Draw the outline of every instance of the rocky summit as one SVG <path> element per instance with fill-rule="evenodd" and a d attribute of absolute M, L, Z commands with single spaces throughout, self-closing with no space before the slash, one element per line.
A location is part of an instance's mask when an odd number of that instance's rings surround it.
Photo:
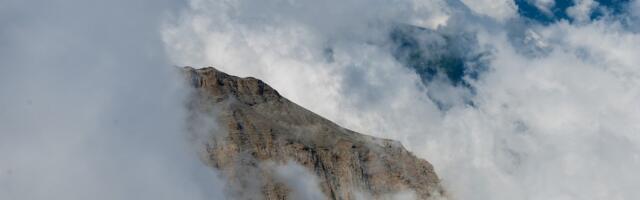
<path fill-rule="evenodd" d="M 415 156 L 396 141 L 368 136 L 346 129 L 288 100 L 262 81 L 254 78 L 242 78 L 226 74 L 211 67 L 197 69 L 186 67 L 182 69 L 193 90 L 188 106 L 190 112 L 189 127 L 195 141 L 202 142 L 204 159 L 211 167 L 217 168 L 226 181 L 225 195 L 233 199 L 303 199 L 314 198 L 296 192 L 298 185 L 288 183 L 274 167 L 293 163 L 308 172 L 308 177 L 300 175 L 297 178 L 315 182 L 315 190 L 321 192 L 320 199 L 395 199 L 402 195 L 417 199 L 430 199 L 443 196 L 444 192 L 438 177 L 430 163 Z"/>

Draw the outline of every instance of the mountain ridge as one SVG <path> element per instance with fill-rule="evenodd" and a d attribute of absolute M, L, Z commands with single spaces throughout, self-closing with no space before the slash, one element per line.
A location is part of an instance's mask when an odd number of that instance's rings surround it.
<path fill-rule="evenodd" d="M 283 199 L 291 199 L 290 188 L 285 184 L 279 182 L 270 169 L 261 163 L 267 162 L 284 163 L 292 161 L 304 167 L 318 179 L 320 189 L 327 199 L 385 198 L 387 195 L 409 191 L 414 194 L 416 198 L 421 199 L 445 195 L 439 179 L 430 163 L 415 156 L 396 141 L 369 136 L 346 129 L 288 100 L 267 84 L 260 80 L 252 77 L 242 78 L 230 75 L 211 67 L 197 69 L 186 67 L 181 70 L 194 90 L 188 105 L 192 121 L 203 114 L 216 114 L 204 121 L 214 120 L 220 126 L 213 130 L 199 131 L 197 124 L 192 124 L 190 131 L 206 138 L 205 147 L 205 161 L 211 166 L 222 171 L 229 180 L 227 192 L 236 199 Z M 259 196 L 248 196 L 245 191 L 251 187 L 262 192 Z"/>

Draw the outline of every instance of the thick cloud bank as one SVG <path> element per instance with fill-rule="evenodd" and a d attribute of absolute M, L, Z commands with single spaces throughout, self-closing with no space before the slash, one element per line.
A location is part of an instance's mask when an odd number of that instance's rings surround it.
<path fill-rule="evenodd" d="M 0 5 L 0 199 L 13 200 L 41 199 L 72 200 L 95 199 L 215 199 L 220 197 L 220 184 L 214 171 L 199 160 L 196 150 L 188 141 L 185 129 L 185 112 L 183 108 L 186 93 L 180 78 L 166 58 L 160 35 L 161 22 L 172 12 L 182 6 L 168 1 L 124 1 L 46 0 L 42 1 L 4 0 Z"/>
<path fill-rule="evenodd" d="M 630 2 L 625 10 L 614 12 L 591 1 L 578 1 L 566 11 L 569 19 L 539 23 L 521 15 L 516 3 L 509 1 L 486 2 L 428 0 L 424 1 L 384 1 L 370 0 L 310 1 L 192 0 L 187 9 L 163 31 L 164 40 L 173 62 L 179 65 L 212 65 L 232 74 L 262 78 L 292 100 L 348 128 L 361 132 L 399 140 L 419 156 L 432 162 L 452 195 L 460 199 L 632 199 L 639 196 L 640 173 L 636 171 L 640 166 L 640 124 L 640 67 L 640 37 L 637 33 L 639 1 Z M 426 28 L 412 40 L 392 40 L 389 33 L 406 24 Z M 394 55 L 396 48 L 421 48 L 409 53 L 423 72 Z M 463 67 L 459 74 L 463 84 L 452 84 L 449 72 L 453 64 Z M 552 1 L 526 1 L 540 9 L 553 9 L 559 3 Z M 446 48 L 459 48 L 471 54 L 449 54 Z M 599 18 L 587 17 L 595 10 L 602 11 Z M 426 80 L 424 73 L 432 73 Z M 469 42 L 455 42 L 464 39 Z"/>

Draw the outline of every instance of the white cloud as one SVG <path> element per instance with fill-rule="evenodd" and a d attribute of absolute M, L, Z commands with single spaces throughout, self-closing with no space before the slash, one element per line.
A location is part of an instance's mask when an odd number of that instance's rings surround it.
<path fill-rule="evenodd" d="M 598 7 L 598 2 L 596 2 L 592 0 L 574 0 L 574 6 L 567 8 L 566 13 L 575 20 L 579 22 L 587 22 L 591 19 L 591 14 L 596 7 Z"/>
<path fill-rule="evenodd" d="M 592 22 L 587 19 L 596 2 L 583 0 L 567 11 L 579 24 L 561 22 L 547 26 L 524 26 L 508 20 L 517 15 L 512 1 L 464 1 L 468 8 L 441 1 L 307 1 L 193 0 L 177 19 L 169 20 L 158 36 L 159 21 L 171 13 L 171 8 L 182 6 L 166 2 L 129 2 L 41 1 L 38 6 L 20 1 L 11 1 L 0 8 L 0 95 L 0 120 L 0 198 L 10 199 L 203 199 L 220 197 L 222 183 L 214 171 L 201 164 L 184 135 L 183 89 L 171 68 L 162 51 L 162 38 L 174 64 L 199 66 L 212 65 L 232 74 L 262 78 L 295 102 L 356 131 L 398 140 L 419 156 L 432 162 L 451 194 L 462 199 L 632 199 L 640 195 L 635 188 L 640 181 L 640 139 L 637 135 L 640 117 L 640 80 L 639 59 L 640 36 L 623 23 L 609 19 Z M 470 97 L 463 89 L 434 83 L 424 86 L 418 75 L 395 60 L 389 50 L 387 35 L 390 25 L 405 23 L 424 26 L 446 33 L 465 31 L 478 36 L 477 51 L 491 52 L 488 68 L 477 80 L 469 79 L 475 95 Z M 278 168 L 283 181 L 292 185 L 298 196 L 321 197 L 313 178 L 297 180 L 301 166 Z M 511 32 L 520 28 L 529 42 L 549 52 L 541 55 L 523 55 Z M 439 98 L 457 102 L 447 111 L 440 111 L 427 92 L 441 92 Z M 629 24 L 637 24 L 637 16 L 632 17 L 639 4 L 637 0 L 631 3 Z M 500 21 L 500 26 L 469 13 L 467 9 Z M 549 9 L 553 1 L 535 1 Z M 473 105 L 461 103 L 463 98 L 471 98 Z"/>
<path fill-rule="evenodd" d="M 534 45 L 542 45 L 548 53 L 524 56 L 518 48 L 526 48 L 513 42 L 511 31 L 524 27 L 516 22 L 503 21 L 504 26 L 476 19 L 473 15 L 458 15 L 464 8 L 444 6 L 431 9 L 448 15 L 447 24 L 441 24 L 441 31 L 456 26 L 478 36 L 480 50 L 491 52 L 488 70 L 470 83 L 475 90 L 474 105 L 458 103 L 446 112 L 440 111 L 426 94 L 426 90 L 440 90 L 436 87 L 422 85 L 418 76 L 395 60 L 387 48 L 385 40 L 388 23 L 412 23 L 420 14 L 408 9 L 419 4 L 377 2 L 369 4 L 358 1 L 329 2 L 319 7 L 325 9 L 340 8 L 327 17 L 320 11 L 306 12 L 316 4 L 303 1 L 261 6 L 259 17 L 251 9 L 239 7 L 232 9 L 222 6 L 250 4 L 256 1 L 228 1 L 225 5 L 214 1 L 201 1 L 209 4 L 193 6 L 185 12 L 181 21 L 165 31 L 165 40 L 176 64 L 211 65 L 233 74 L 261 78 L 292 100 L 346 127 L 365 133 L 399 140 L 419 156 L 432 162 L 449 190 L 459 199 L 631 199 L 640 195 L 634 188 L 640 180 L 640 175 L 635 170 L 640 164 L 640 139 L 635 134 L 639 129 L 640 108 L 635 104 L 640 101 L 638 59 L 633 52 L 640 52 L 638 35 L 615 21 L 584 22 L 579 25 L 562 22 L 548 26 L 524 26 L 529 39 L 535 39 Z M 474 12 L 491 16 L 498 20 L 510 17 L 516 11 L 508 11 L 513 2 L 498 3 L 466 2 Z M 456 93 L 449 93 L 450 98 L 459 98 Z M 440 14 L 428 15 L 437 20 Z M 369 13 L 384 12 L 375 16 Z"/>
<path fill-rule="evenodd" d="M 460 151 L 461 146 L 467 146 L 465 153 L 472 155 L 458 162 L 454 161 L 446 166 L 439 166 L 443 170 L 454 169 L 460 165 L 470 165 L 477 174 L 469 176 L 484 176 L 489 172 L 500 178 L 480 177 L 496 187 L 492 191 L 502 188 L 510 188 L 503 199 L 556 199 L 627 199 L 637 195 L 634 190 L 619 189 L 638 181 L 640 177 L 630 169 L 640 163 L 619 156 L 626 154 L 635 156 L 638 152 L 638 140 L 631 131 L 640 128 L 631 122 L 640 117 L 633 103 L 637 91 L 633 89 L 634 77 L 638 72 L 632 64 L 639 62 L 626 53 L 634 51 L 638 37 L 612 26 L 601 24 L 594 24 L 584 27 L 575 27 L 564 23 L 550 27 L 544 31 L 546 39 L 553 41 L 554 50 L 547 57 L 531 58 L 513 54 L 509 46 L 499 47 L 492 65 L 493 71 L 478 83 L 478 109 L 461 109 L 459 114 L 452 114 L 446 117 L 455 129 L 456 139 L 443 139 L 452 143 L 433 142 L 437 149 L 453 148 L 449 152 Z M 490 43 L 499 45 L 507 42 L 491 39 Z M 469 177 L 461 174 L 460 183 L 468 181 Z M 485 199 L 501 199 L 490 194 L 486 194 Z M 479 191 L 459 191 L 463 193 L 475 194 Z M 470 181 L 467 187 L 454 187 L 465 188 L 478 183 Z M 459 126 L 468 127 L 458 132 Z M 453 158 L 461 156 L 453 153 Z"/>
<path fill-rule="evenodd" d="M 277 165 L 273 163 L 267 164 L 268 166 L 272 168 L 276 181 L 284 183 L 291 190 L 289 198 L 294 199 L 298 199 L 319 200 L 326 199 L 320 188 L 319 181 L 315 175 L 306 168 L 292 161 L 290 161 L 282 165 Z"/>
<path fill-rule="evenodd" d="M 503 22 L 509 19 L 513 18 L 517 16 L 517 9 L 515 4 L 513 0 L 460 0 L 472 10 L 477 13 L 481 15 L 485 15 L 493 18 L 499 21 Z"/>
<path fill-rule="evenodd" d="M 528 0 L 528 1 L 541 11 L 547 15 L 549 16 L 553 16 L 552 8 L 555 6 L 555 0 Z"/>

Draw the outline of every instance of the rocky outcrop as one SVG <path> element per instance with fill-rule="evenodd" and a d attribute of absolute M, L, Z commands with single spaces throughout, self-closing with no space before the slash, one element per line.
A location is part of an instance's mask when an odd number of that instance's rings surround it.
<path fill-rule="evenodd" d="M 237 199 L 291 199 L 290 193 L 291 187 L 279 181 L 265 163 L 284 163 L 292 161 L 303 166 L 317 178 L 320 189 L 328 199 L 354 199 L 358 196 L 366 198 L 382 198 L 388 195 L 400 192 L 414 192 L 417 199 L 426 199 L 443 193 L 439 180 L 431 164 L 424 160 L 417 158 L 403 147 L 399 142 L 368 136 L 345 129 L 318 115 L 286 99 L 264 82 L 254 78 L 241 78 L 229 75 L 210 67 L 199 69 L 187 67 L 182 69 L 195 91 L 189 105 L 193 122 L 201 121 L 214 120 L 220 125 L 202 130 L 202 124 L 195 123 L 190 127 L 197 137 L 205 137 L 206 157 L 208 164 L 221 170 L 229 180 L 228 189 L 230 195 Z M 251 189 L 261 194 L 252 194 Z"/>

